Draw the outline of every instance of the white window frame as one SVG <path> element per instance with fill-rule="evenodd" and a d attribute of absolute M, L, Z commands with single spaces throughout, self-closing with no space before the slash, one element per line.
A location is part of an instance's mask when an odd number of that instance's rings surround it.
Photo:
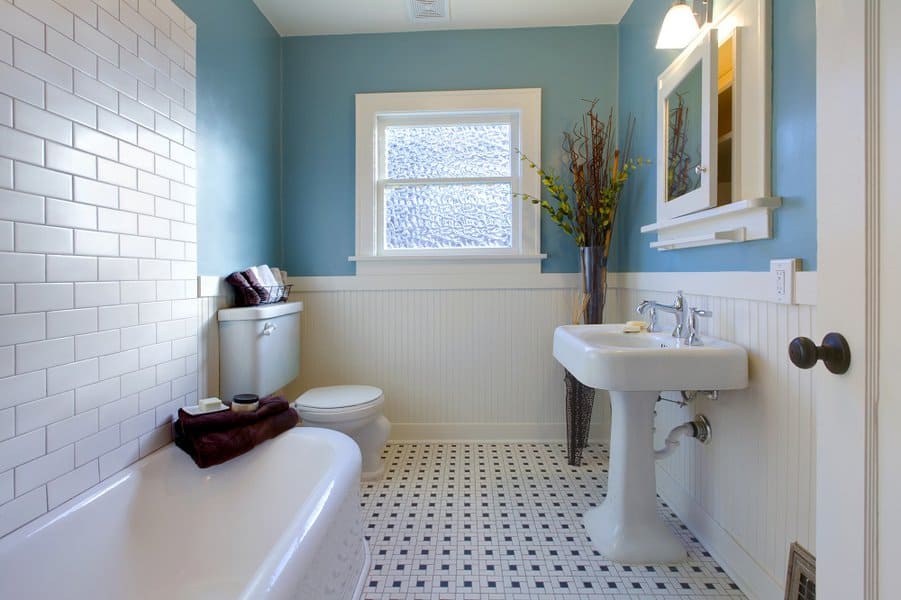
<path fill-rule="evenodd" d="M 540 273 L 540 261 L 547 256 L 540 253 L 540 213 L 538 207 L 517 197 L 513 197 L 513 248 L 423 249 L 383 249 L 384 226 L 382 206 L 386 165 L 381 143 L 385 125 L 404 124 L 455 124 L 459 122 L 495 122 L 500 115 L 509 119 L 512 126 L 513 153 L 511 157 L 512 177 L 495 179 L 511 182 L 514 194 L 523 193 L 537 197 L 541 194 L 539 174 L 519 160 L 518 149 L 534 160 L 540 159 L 540 88 L 522 89 L 356 94 L 356 254 L 348 259 L 357 263 L 357 274 L 420 273 L 491 271 Z M 496 178 L 477 178 L 486 182 Z M 428 180 L 435 184 L 441 180 Z"/>

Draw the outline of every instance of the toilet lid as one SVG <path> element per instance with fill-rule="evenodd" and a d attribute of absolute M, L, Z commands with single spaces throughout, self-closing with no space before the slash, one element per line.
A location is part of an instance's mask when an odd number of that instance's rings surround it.
<path fill-rule="evenodd" d="M 356 385 L 322 387 L 310 389 L 297 399 L 296 404 L 303 407 L 318 409 L 329 409 L 348 408 L 367 404 L 378 400 L 382 395 L 382 390 L 374 386 Z"/>

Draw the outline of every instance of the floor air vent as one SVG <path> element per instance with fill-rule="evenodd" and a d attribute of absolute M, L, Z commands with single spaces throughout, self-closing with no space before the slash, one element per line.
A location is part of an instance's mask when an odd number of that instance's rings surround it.
<path fill-rule="evenodd" d="M 815 557 L 797 543 L 793 543 L 789 554 L 785 600 L 816 600 Z"/>
<path fill-rule="evenodd" d="M 449 21 L 448 0 L 408 0 L 409 13 L 410 19 L 413 23 L 420 24 L 424 24 L 445 23 Z"/>

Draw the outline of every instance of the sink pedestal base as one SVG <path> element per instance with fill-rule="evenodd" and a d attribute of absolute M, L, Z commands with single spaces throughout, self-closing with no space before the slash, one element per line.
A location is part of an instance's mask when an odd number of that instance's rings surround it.
<path fill-rule="evenodd" d="M 607 495 L 603 503 L 585 513 L 584 524 L 593 547 L 607 558 L 616 562 L 636 564 L 671 564 L 686 561 L 687 554 L 681 542 L 657 512 L 655 464 L 653 442 L 654 411 L 658 394 L 654 392 L 623 392 L 611 391 L 612 420 Z"/>

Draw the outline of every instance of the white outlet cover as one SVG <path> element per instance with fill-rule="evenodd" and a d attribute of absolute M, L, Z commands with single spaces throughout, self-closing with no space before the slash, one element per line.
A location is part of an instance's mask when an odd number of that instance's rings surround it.
<path fill-rule="evenodd" d="M 795 285 L 795 274 L 800 269 L 801 259 L 795 258 L 790 259 L 775 259 L 770 261 L 770 297 L 773 302 L 787 304 L 795 304 L 795 299 L 794 293 Z"/>

